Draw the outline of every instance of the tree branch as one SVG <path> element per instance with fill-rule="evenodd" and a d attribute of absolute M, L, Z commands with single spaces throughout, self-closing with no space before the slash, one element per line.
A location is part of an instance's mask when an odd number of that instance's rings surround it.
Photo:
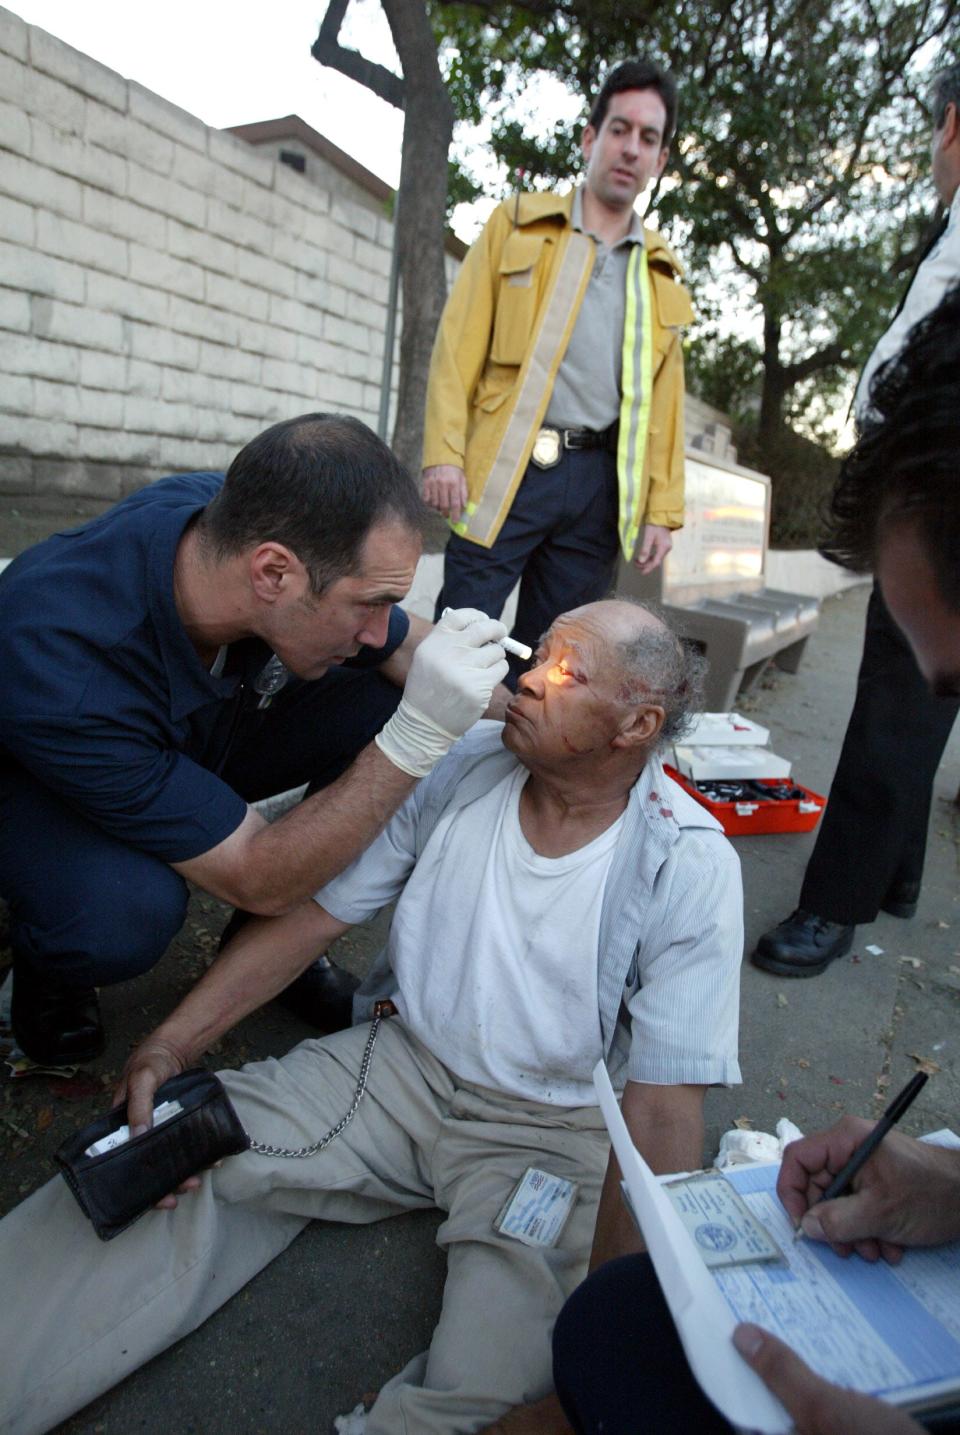
<path fill-rule="evenodd" d="M 780 372 L 787 386 L 792 387 L 821 370 L 845 362 L 845 347 L 836 341 L 816 351 L 803 360 L 782 367 Z"/>
<path fill-rule="evenodd" d="M 367 88 L 386 102 L 401 110 L 405 108 L 405 88 L 403 80 L 385 67 L 366 59 L 357 52 L 339 44 L 338 36 L 350 0 L 330 0 L 318 36 L 311 49 L 311 54 L 319 63 L 334 69 Z"/>
<path fill-rule="evenodd" d="M 754 280 L 758 285 L 762 282 L 763 274 L 759 267 L 747 261 L 738 250 L 732 239 L 728 239 L 728 244 L 737 268 Z"/>
<path fill-rule="evenodd" d="M 559 12 L 569 16 L 576 11 L 571 12 L 570 8 L 553 0 L 521 0 L 520 9 L 539 18 L 551 18 Z M 500 18 L 498 13 L 504 10 L 503 0 L 451 0 L 457 8 L 480 10 L 490 18 Z"/>

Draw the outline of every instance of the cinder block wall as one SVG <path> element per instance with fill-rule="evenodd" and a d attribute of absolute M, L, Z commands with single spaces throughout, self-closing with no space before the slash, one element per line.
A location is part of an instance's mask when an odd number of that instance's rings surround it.
<path fill-rule="evenodd" d="M 376 425 L 393 227 L 367 189 L 310 154 L 304 176 L 278 161 L 279 145 L 258 149 L 232 134 L 218 131 L 0 7 L 0 500 L 108 502 L 167 472 L 224 467 L 239 447 L 270 422 L 315 408 L 352 413 Z M 695 443 L 705 421 L 695 402 L 688 406 L 687 441 Z M 447 255 L 448 284 L 458 263 Z"/>
<path fill-rule="evenodd" d="M 57 494 L 111 500 L 166 472 L 225 465 L 243 443 L 271 421 L 315 408 L 341 410 L 376 424 L 393 225 L 369 206 L 334 193 L 233 136 L 216 130 L 0 8 L 0 496 Z"/>

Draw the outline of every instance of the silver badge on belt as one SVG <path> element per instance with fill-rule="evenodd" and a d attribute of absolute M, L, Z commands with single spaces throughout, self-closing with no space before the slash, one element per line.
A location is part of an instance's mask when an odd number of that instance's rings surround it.
<path fill-rule="evenodd" d="M 561 455 L 561 434 L 557 429 L 549 428 L 540 428 L 532 450 L 531 457 L 532 462 L 542 469 L 548 469 L 559 463 Z"/>

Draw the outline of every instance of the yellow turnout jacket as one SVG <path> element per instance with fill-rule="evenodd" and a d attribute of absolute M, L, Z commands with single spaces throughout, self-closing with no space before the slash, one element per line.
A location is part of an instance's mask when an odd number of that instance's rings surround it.
<path fill-rule="evenodd" d="M 500 204 L 465 259 L 442 316 L 431 359 L 425 420 L 424 467 L 449 463 L 466 471 L 469 497 L 467 511 L 454 530 L 487 548 L 494 543 L 525 470 L 594 265 L 595 242 L 570 227 L 571 194 L 522 194 Z M 673 529 L 683 526 L 684 386 L 680 327 L 694 318 L 679 262 L 657 231 L 644 226 L 644 246 L 633 245 L 627 271 L 620 424 L 617 463 L 620 497 L 619 529 L 622 551 L 631 558 L 642 523 L 653 523 Z"/>

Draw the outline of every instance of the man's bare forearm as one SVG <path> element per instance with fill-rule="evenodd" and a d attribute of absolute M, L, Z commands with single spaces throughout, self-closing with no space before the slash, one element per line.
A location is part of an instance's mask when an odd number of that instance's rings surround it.
<path fill-rule="evenodd" d="M 306 799 L 270 825 L 251 810 L 241 827 L 220 845 L 199 857 L 174 865 L 182 875 L 223 900 L 260 915 L 275 916 L 289 911 L 340 872 L 373 841 L 418 781 L 396 766 L 371 742 L 337 781 Z"/>
<path fill-rule="evenodd" d="M 283 918 L 252 919 L 238 933 L 199 982 L 165 1021 L 139 1043 L 129 1056 L 114 1096 L 116 1101 L 126 1103 L 131 1128 L 144 1129 L 151 1124 L 155 1092 L 164 1081 L 196 1063 L 206 1050 L 245 1016 L 279 992 L 347 927 L 310 900 Z M 176 1205 L 174 1196 L 161 1204 Z"/>
<path fill-rule="evenodd" d="M 244 925 L 196 985 L 148 1039 L 168 1043 L 182 1058 L 186 1066 L 195 1063 L 210 1046 L 249 1014 L 273 998 L 291 982 L 347 928 L 310 899 L 282 918 L 254 918 Z"/>
<path fill-rule="evenodd" d="M 267 913 L 283 912 L 324 885 L 367 848 L 415 786 L 417 780 L 394 765 L 372 742 L 337 781 L 302 802 L 255 836 L 251 858 L 253 875 L 263 872 Z"/>
<path fill-rule="evenodd" d="M 621 1110 L 633 1142 L 655 1175 L 699 1168 L 702 1158 L 703 1132 L 703 1088 L 699 1086 L 658 1087 L 629 1081 L 625 1089 Z M 600 1200 L 590 1266 L 591 1270 L 617 1256 L 644 1250 L 643 1242 L 622 1198 L 620 1187 L 622 1173 L 612 1149 Z"/>
<path fill-rule="evenodd" d="M 627 1210 L 620 1191 L 621 1173 L 615 1154 L 611 1153 L 601 1195 L 589 1265 L 590 1271 L 618 1256 L 641 1252 L 645 1247 L 636 1226 Z"/>

